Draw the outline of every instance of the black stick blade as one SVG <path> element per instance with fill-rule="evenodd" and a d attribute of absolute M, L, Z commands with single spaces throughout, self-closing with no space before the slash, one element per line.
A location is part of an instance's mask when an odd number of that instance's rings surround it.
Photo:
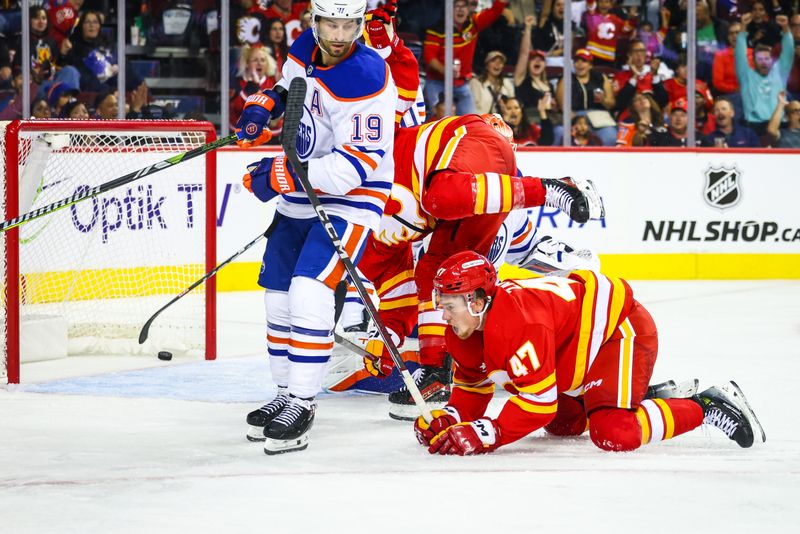
<path fill-rule="evenodd" d="M 296 152 L 297 131 L 303 115 L 307 84 L 305 78 L 299 77 L 295 77 L 290 84 L 284 116 L 283 132 L 282 139 L 282 146 L 285 152 Z"/>

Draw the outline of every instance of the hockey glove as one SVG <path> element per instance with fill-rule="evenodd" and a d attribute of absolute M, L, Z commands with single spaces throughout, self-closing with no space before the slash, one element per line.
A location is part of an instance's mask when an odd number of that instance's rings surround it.
<path fill-rule="evenodd" d="M 368 335 L 368 339 L 365 350 L 374 356 L 374 358 L 364 357 L 364 362 L 365 370 L 373 376 L 382 379 L 391 375 L 394 365 L 393 361 L 388 350 L 377 329 L 373 324 L 370 328 Z M 390 328 L 386 328 L 396 347 L 400 346 L 402 342 L 399 336 Z"/>
<path fill-rule="evenodd" d="M 283 110 L 283 103 L 278 93 L 272 89 L 262 92 L 257 92 L 251 95 L 246 99 L 243 111 L 237 123 L 236 133 L 238 138 L 237 144 L 243 148 L 264 144 L 271 139 L 272 135 L 268 127 L 270 121 L 273 116 L 279 116 Z"/>
<path fill-rule="evenodd" d="M 249 165 L 248 169 L 249 173 L 243 177 L 243 186 L 263 202 L 267 202 L 279 194 L 290 193 L 296 191 L 304 191 L 290 163 L 285 160 L 285 155 L 282 154 L 276 157 L 263 158 L 260 162 Z"/>
<path fill-rule="evenodd" d="M 434 437 L 428 450 L 431 454 L 450 455 L 471 455 L 491 452 L 497 448 L 499 440 L 499 431 L 494 420 L 483 418 L 469 423 L 459 423 L 448 428 Z"/>
<path fill-rule="evenodd" d="M 421 416 L 416 419 L 414 426 L 415 434 L 420 444 L 426 446 L 430 446 L 432 440 L 439 434 L 448 428 L 460 422 L 460 417 L 457 411 L 452 406 L 446 406 L 441 410 L 433 410 L 431 413 L 433 420 L 429 423 Z"/>

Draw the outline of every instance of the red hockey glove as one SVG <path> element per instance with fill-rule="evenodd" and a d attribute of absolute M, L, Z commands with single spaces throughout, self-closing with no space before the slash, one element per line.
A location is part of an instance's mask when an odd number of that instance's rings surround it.
<path fill-rule="evenodd" d="M 459 423 L 448 428 L 434 437 L 428 450 L 431 454 L 452 455 L 471 455 L 491 452 L 497 448 L 499 440 L 499 431 L 494 420 L 483 418 L 469 423 Z"/>
<path fill-rule="evenodd" d="M 452 406 L 446 406 L 441 410 L 433 410 L 431 413 L 434 419 L 428 424 L 422 416 L 418 417 L 414 425 L 415 434 L 420 444 L 426 446 L 430 446 L 432 440 L 439 434 L 448 428 L 460 422 L 460 417 L 457 411 Z"/>
<path fill-rule="evenodd" d="M 369 338 L 366 345 L 365 350 L 374 356 L 374 358 L 364 358 L 364 362 L 365 370 L 373 376 L 383 379 L 391 375 L 394 365 L 394 363 L 386 346 L 373 324 L 368 334 Z M 390 328 L 386 328 L 397 348 L 403 343 L 399 336 Z"/>
<path fill-rule="evenodd" d="M 399 42 L 399 38 L 395 32 L 392 37 L 391 38 L 385 26 L 390 23 L 384 21 L 382 17 L 376 17 L 373 12 L 373 18 L 366 25 L 366 29 L 368 44 L 375 49 L 381 49 L 395 46 Z M 379 7 L 375 12 L 381 11 Z"/>

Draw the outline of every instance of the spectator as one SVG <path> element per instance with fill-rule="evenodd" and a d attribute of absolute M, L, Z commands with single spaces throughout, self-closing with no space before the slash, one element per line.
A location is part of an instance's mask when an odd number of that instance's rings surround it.
<path fill-rule="evenodd" d="M 30 7 L 30 35 L 31 73 L 32 79 L 40 86 L 36 98 L 45 98 L 48 90 L 53 84 L 63 82 L 73 87 L 80 87 L 80 73 L 74 66 L 63 66 L 65 61 L 65 55 L 71 48 L 71 42 L 67 39 L 63 40 L 60 46 L 49 35 L 49 22 L 46 10 L 41 6 Z M 15 56 L 21 58 L 21 53 Z"/>
<path fill-rule="evenodd" d="M 108 91 L 110 92 L 100 93 L 95 100 L 94 106 L 95 108 L 96 118 L 107 120 L 117 119 L 118 115 L 118 100 L 115 91 Z"/>
<path fill-rule="evenodd" d="M 266 37 L 266 20 L 262 12 L 252 12 L 255 1 L 251 0 L 240 0 L 237 2 L 232 2 L 230 9 L 230 19 L 232 27 L 230 34 L 232 46 L 240 47 L 246 45 L 252 45 L 263 41 Z"/>
<path fill-rule="evenodd" d="M 47 100 L 49 105 L 52 110 L 54 116 L 59 116 L 62 106 L 66 104 L 69 101 L 76 98 L 80 93 L 79 89 L 66 83 L 58 83 L 51 86 L 47 92 Z"/>
<path fill-rule="evenodd" d="M 519 28 L 516 24 L 512 10 L 506 7 L 498 18 L 491 25 L 481 32 L 477 40 L 473 62 L 471 67 L 475 73 L 480 72 L 483 65 L 483 59 L 488 52 L 495 50 L 503 52 L 511 63 L 516 63 L 518 52 Z M 471 14 L 475 12 L 478 7 L 483 7 L 477 0 L 469 0 Z M 492 2 L 485 2 L 485 8 Z"/>
<path fill-rule="evenodd" d="M 534 146 L 540 143 L 544 145 L 551 145 L 553 140 L 553 130 L 552 126 L 547 119 L 547 112 L 544 111 L 543 123 L 541 128 L 534 124 L 531 124 L 523 112 L 519 101 L 513 97 L 503 97 L 503 111 L 502 115 L 503 119 L 511 128 L 514 134 L 514 142 L 519 146 Z M 543 108 L 547 100 L 540 101 Z"/>
<path fill-rule="evenodd" d="M 794 58 L 792 68 L 787 85 L 787 89 L 794 99 L 800 99 L 800 12 L 791 17 L 790 26 L 794 41 Z"/>
<path fill-rule="evenodd" d="M 800 101 L 787 102 L 785 93 L 781 92 L 778 96 L 777 104 L 767 127 L 767 132 L 771 139 L 773 146 L 777 148 L 800 148 Z M 785 113 L 787 120 L 787 127 L 781 128 L 781 118 Z"/>
<path fill-rule="evenodd" d="M 623 111 L 629 107 L 634 95 L 654 92 L 654 85 L 660 93 L 658 100 L 664 101 L 666 96 L 663 85 L 659 83 L 661 79 L 659 74 L 654 75 L 646 61 L 647 57 L 647 49 L 645 44 L 637 38 L 630 42 L 628 50 L 628 60 L 623 69 L 615 74 L 612 86 L 616 95 L 616 109 Z M 656 60 L 660 67 L 661 60 Z"/>
<path fill-rule="evenodd" d="M 723 97 L 718 97 L 714 105 L 714 116 L 716 123 L 716 129 L 711 133 L 703 137 L 702 146 L 710 147 L 755 148 L 761 146 L 759 138 L 753 130 L 743 125 L 736 125 L 734 121 L 735 113 L 732 103 Z"/>
<path fill-rule="evenodd" d="M 734 53 L 737 37 L 742 30 L 741 22 L 735 21 L 729 24 L 727 35 L 727 43 L 728 47 L 720 50 L 715 53 L 712 68 L 712 85 L 718 94 L 729 96 L 739 91 L 739 85 L 736 73 Z M 748 48 L 748 64 L 753 65 L 752 49 Z"/>
<path fill-rule="evenodd" d="M 615 2 L 611 0 L 597 0 L 596 4 L 590 7 L 583 15 L 581 26 L 585 29 L 587 37 L 586 49 L 593 55 L 598 65 L 615 66 L 616 62 L 619 41 L 621 37 L 628 38 L 636 28 L 638 11 L 636 6 L 631 6 L 628 13 L 629 18 L 625 20 L 610 12 Z"/>
<path fill-rule="evenodd" d="M 78 13 L 84 4 L 84 0 L 69 0 L 64 2 L 52 1 L 48 12 L 51 26 L 51 35 L 60 47 L 63 41 L 68 38 L 76 24 L 75 22 L 78 17 Z"/>
<path fill-rule="evenodd" d="M 599 137 L 592 132 L 588 119 L 586 116 L 579 115 L 572 118 L 571 139 L 571 146 L 575 146 L 579 147 L 584 146 L 602 146 L 603 143 Z"/>
<path fill-rule="evenodd" d="M 679 99 L 687 99 L 687 87 L 686 87 L 688 72 L 687 61 L 686 56 L 682 54 L 674 77 L 663 82 L 663 86 L 667 97 L 667 102 L 661 103 L 672 105 Z M 701 80 L 696 80 L 695 90 L 703 95 L 706 107 L 709 109 L 713 106 L 713 98 L 707 84 Z"/>
<path fill-rule="evenodd" d="M 309 7 L 309 2 L 294 2 L 291 0 L 273 0 L 272 4 L 266 9 L 262 8 L 259 1 L 252 9 L 252 12 L 261 12 L 266 19 L 272 19 L 277 18 L 281 20 L 284 26 L 284 32 L 286 36 L 286 42 L 290 45 L 298 37 L 301 32 L 301 18 L 303 14 Z"/>
<path fill-rule="evenodd" d="M 10 1 L 6 0 L 0 4 L 0 33 L 7 36 L 16 34 L 21 32 L 21 9 L 20 2 L 16 1 Z"/>
<path fill-rule="evenodd" d="M 86 120 L 90 118 L 88 111 L 85 104 L 79 100 L 73 99 L 63 106 L 59 115 L 60 118 L 77 119 Z"/>
<path fill-rule="evenodd" d="M 667 128 L 655 128 L 649 136 L 648 141 L 648 146 L 673 147 L 686 147 L 688 140 L 688 116 L 687 112 L 688 108 L 686 98 L 680 98 L 671 107 L 669 117 L 669 124 Z M 701 144 L 701 135 L 697 131 L 695 137 L 697 146 Z"/>
<path fill-rule="evenodd" d="M 118 68 L 109 44 L 101 32 L 101 18 L 99 13 L 90 10 L 83 13 L 78 20 L 78 24 L 71 40 L 73 45 L 66 57 L 65 62 L 77 68 L 80 73 L 80 81 L 81 89 L 85 91 L 100 92 L 106 90 L 113 85 Z"/>
<path fill-rule="evenodd" d="M 747 60 L 746 34 L 743 30 L 738 34 L 735 50 L 735 62 L 737 75 L 741 89 L 745 121 L 760 135 L 764 135 L 767 123 L 771 116 L 779 93 L 785 90 L 792 64 L 794 54 L 793 39 L 788 27 L 788 18 L 782 14 L 775 18 L 783 32 L 780 56 L 776 64 L 773 58 L 771 48 L 759 42 L 754 49 L 755 69 L 751 69 Z M 742 21 L 743 26 L 747 27 L 752 14 L 743 14 Z"/>
<path fill-rule="evenodd" d="M 542 13 L 542 17 L 539 20 L 538 28 L 533 28 L 533 45 L 534 49 L 541 50 L 545 52 L 548 58 L 559 58 L 549 64 L 559 66 L 563 65 L 563 31 L 564 9 L 564 0 L 555 0 L 552 10 L 549 14 Z M 578 28 L 574 22 L 571 23 L 573 35 L 576 35 Z"/>
<path fill-rule="evenodd" d="M 445 108 L 445 96 L 442 91 L 437 97 L 436 103 L 432 108 L 432 113 L 428 113 L 426 117 L 426 122 L 434 122 L 444 118 L 448 115 Z M 449 114 L 451 116 L 456 114 L 456 110 L 455 105 L 453 105 Z"/>
<path fill-rule="evenodd" d="M 129 119 L 172 119 L 174 114 L 170 106 L 164 107 L 149 103 L 149 88 L 143 80 L 130 93 L 130 106 L 125 118 Z"/>
<path fill-rule="evenodd" d="M 272 88 L 277 81 L 277 66 L 268 48 L 261 45 L 257 45 L 250 47 L 243 47 L 240 57 L 237 71 L 236 84 L 238 90 L 230 103 L 230 115 L 231 127 L 234 128 L 240 116 L 247 98 L 257 92 Z"/>
<path fill-rule="evenodd" d="M 678 59 L 677 55 L 666 47 L 664 45 L 667 34 L 670 17 L 670 11 L 663 6 L 661 9 L 661 28 L 656 32 L 653 31 L 654 27 L 650 21 L 645 21 L 641 22 L 636 32 L 636 37 L 645 44 L 649 57 L 665 58 L 669 60 L 674 61 Z"/>
<path fill-rule="evenodd" d="M 747 33 L 747 46 L 754 49 L 759 43 L 774 48 L 781 40 L 781 29 L 776 24 L 769 20 L 764 0 L 755 0 L 751 5 L 751 10 L 749 14 L 743 14 L 741 20 Z"/>
<path fill-rule="evenodd" d="M 709 6 L 705 0 L 697 0 L 696 7 L 696 17 L 697 77 L 706 82 L 711 81 L 711 74 L 713 59 L 716 52 L 724 47 L 727 41 L 727 36 L 728 22 L 721 20 L 712 18 L 710 12 Z M 685 27 L 682 31 L 686 31 Z"/>
<path fill-rule="evenodd" d="M 45 98 L 36 98 L 31 104 L 31 117 L 37 119 L 47 119 L 51 118 L 51 112 L 49 104 Z"/>
<path fill-rule="evenodd" d="M 547 95 L 553 96 L 553 87 L 547 77 L 544 52 L 535 50 L 529 53 L 527 62 L 519 58 L 515 72 L 515 95 L 520 102 L 527 117 L 532 122 L 538 122 L 538 102 Z M 523 77 L 521 81 L 517 83 L 520 73 L 520 68 L 524 69 L 522 73 Z"/>
<path fill-rule="evenodd" d="M 22 113 L 22 97 L 23 79 L 22 74 L 17 68 L 11 80 L 11 87 L 14 91 L 14 95 L 11 100 L 7 103 L 6 107 L 0 111 L 0 120 L 11 120 L 23 118 Z M 31 94 L 35 94 L 37 87 L 35 82 L 31 81 L 30 86 L 30 90 Z"/>
<path fill-rule="evenodd" d="M 580 115 L 588 115 L 593 130 L 606 146 L 614 146 L 617 131 L 616 122 L 608 110 L 615 108 L 615 98 L 611 82 L 605 75 L 593 70 L 592 65 L 593 56 L 587 49 L 578 49 L 575 54 L 574 61 L 574 73 L 572 77 L 572 100 L 571 107 L 572 111 Z M 563 77 L 558 83 L 556 92 L 558 104 L 561 109 L 565 109 L 563 98 Z M 559 144 L 560 136 L 556 132 L 555 143 Z"/>
<path fill-rule="evenodd" d="M 454 33 L 453 37 L 454 51 L 453 71 L 454 81 L 454 92 L 457 114 L 462 115 L 475 112 L 475 106 L 467 83 L 472 76 L 471 69 L 478 34 L 490 25 L 500 16 L 507 4 L 505 0 L 494 0 L 490 8 L 473 15 L 469 11 L 468 0 L 454 0 Z M 423 56 L 426 72 L 426 81 L 424 89 L 425 102 L 433 102 L 436 96 L 444 90 L 444 72 L 446 67 L 444 61 L 444 39 L 445 35 L 444 22 L 442 19 L 436 26 L 427 30 L 423 50 Z"/>
<path fill-rule="evenodd" d="M 514 87 L 512 79 L 502 76 L 508 58 L 502 52 L 495 50 L 488 53 L 485 59 L 484 72 L 478 76 L 471 79 L 469 85 L 477 113 L 482 114 L 500 112 L 499 97 L 504 96 L 514 96 Z"/>
<path fill-rule="evenodd" d="M 713 114 L 709 112 L 705 105 L 705 97 L 700 93 L 695 91 L 695 125 L 702 135 L 708 135 L 716 129 L 716 122 Z M 736 109 L 734 104 L 734 106 L 734 112 Z"/>
<path fill-rule="evenodd" d="M 648 146 L 648 137 L 653 131 L 663 127 L 663 111 L 651 94 L 636 93 L 633 98 L 628 108 L 627 117 L 619 122 L 617 140 L 617 146 Z"/>
<path fill-rule="evenodd" d="M 283 20 L 276 18 L 267 20 L 268 36 L 267 44 L 276 64 L 276 73 L 275 77 L 276 81 L 280 80 L 283 65 L 288 56 L 287 32 Z"/>

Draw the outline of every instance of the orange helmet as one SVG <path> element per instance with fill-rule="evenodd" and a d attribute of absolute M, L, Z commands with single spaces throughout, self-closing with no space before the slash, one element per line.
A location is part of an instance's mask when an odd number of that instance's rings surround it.
<path fill-rule="evenodd" d="M 481 119 L 489 125 L 503 137 L 508 141 L 512 148 L 516 148 L 516 143 L 514 143 L 514 135 L 511 128 L 503 119 L 500 115 L 495 113 L 496 114 L 484 114 L 480 115 Z"/>

